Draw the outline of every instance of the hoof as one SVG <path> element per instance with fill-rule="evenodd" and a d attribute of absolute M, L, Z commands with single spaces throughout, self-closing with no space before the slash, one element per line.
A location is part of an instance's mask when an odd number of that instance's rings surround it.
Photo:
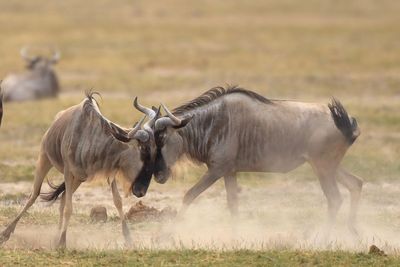
<path fill-rule="evenodd" d="M 6 235 L 3 233 L 1 234 L 0 235 L 0 245 L 1 245 L 7 241 L 8 241 L 8 240 L 10 237 L 10 235 Z"/>
<path fill-rule="evenodd" d="M 124 249 L 132 249 L 133 248 L 133 244 L 132 241 L 125 241 L 124 244 Z"/>
<path fill-rule="evenodd" d="M 9 240 L 10 236 L 13 231 L 14 230 L 11 230 L 8 226 L 0 235 L 0 245 L 1 245 L 5 242 Z"/>
<path fill-rule="evenodd" d="M 125 237 L 124 246 L 124 248 L 129 249 L 133 247 L 133 242 L 131 238 L 129 237 Z"/>
<path fill-rule="evenodd" d="M 62 251 L 66 249 L 66 244 L 64 243 L 58 243 L 56 247 L 57 250 L 61 250 Z"/>
<path fill-rule="evenodd" d="M 58 251 L 59 250 L 64 250 L 66 247 L 66 231 L 65 231 L 61 233 L 60 238 L 56 247 Z"/>

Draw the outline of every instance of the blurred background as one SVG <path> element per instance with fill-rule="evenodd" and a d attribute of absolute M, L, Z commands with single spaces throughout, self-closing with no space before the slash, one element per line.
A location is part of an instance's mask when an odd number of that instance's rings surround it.
<path fill-rule="evenodd" d="M 278 98 L 329 103 L 331 95 L 339 98 L 352 116 L 357 118 L 362 134 L 344 159 L 344 165 L 370 182 L 397 181 L 400 173 L 400 30 L 400 1 L 332 1 L 261 0 L 247 1 L 185 1 L 181 0 L 155 1 L 113 1 L 109 0 L 87 1 L 58 1 L 48 0 L 26 1 L 0 0 L 0 80 L 9 74 L 25 71 L 25 64 L 19 54 L 21 48 L 28 45 L 35 48 L 57 47 L 62 56 L 54 67 L 59 79 L 60 91 L 59 97 L 35 101 L 5 102 L 3 124 L 0 130 L 0 181 L 31 180 L 41 138 L 58 111 L 81 101 L 85 90 L 92 89 L 101 93 L 103 98 L 100 102 L 103 113 L 112 120 L 129 128 L 141 115 L 131 107 L 134 96 L 147 105 L 158 105 L 161 101 L 171 108 L 198 95 L 214 86 L 236 84 L 255 91 L 269 98 Z M 280 177 L 284 179 L 316 179 L 308 166 Z M 175 177 L 198 179 L 201 169 L 181 166 Z M 251 174 L 252 177 L 269 176 L 276 174 Z"/>

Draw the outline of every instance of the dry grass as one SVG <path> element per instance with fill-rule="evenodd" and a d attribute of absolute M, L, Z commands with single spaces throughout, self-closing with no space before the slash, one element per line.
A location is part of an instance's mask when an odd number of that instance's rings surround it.
<path fill-rule="evenodd" d="M 219 3 L 208 1 L 186 3 L 176 0 L 161 5 L 144 1 L 121 1 L 117 4 L 111 1 L 82 2 L 78 1 L 58 2 L 42 0 L 34 3 L 1 1 L 0 5 L 2 12 L 0 19 L 2 62 L 0 66 L 0 77 L 22 68 L 23 63 L 18 56 L 18 51 L 24 44 L 39 45 L 55 44 L 61 49 L 63 57 L 57 68 L 65 94 L 58 100 L 19 104 L 7 104 L 3 128 L 0 134 L 1 147 L 0 168 L 6 181 L 29 179 L 41 137 L 57 111 L 80 101 L 85 89 L 94 88 L 104 94 L 104 112 L 111 118 L 129 127 L 139 116 L 131 108 L 131 100 L 137 94 L 145 104 L 157 104 L 161 101 L 171 106 L 192 98 L 211 87 L 227 83 L 238 84 L 257 91 L 269 97 L 328 102 L 330 96 L 338 96 L 351 113 L 358 118 L 363 134 L 348 154 L 345 164 L 370 181 L 397 180 L 399 169 L 397 162 L 400 152 L 399 137 L 400 123 L 400 79 L 398 75 L 400 68 L 398 13 L 400 6 L 396 1 L 371 1 L 339 3 L 335 1 L 312 1 L 305 3 L 294 1 L 234 1 Z"/>
<path fill-rule="evenodd" d="M 24 45 L 57 45 L 63 54 L 57 69 L 62 85 L 62 94 L 58 99 L 21 103 L 6 103 L 3 124 L 0 130 L 0 182 L 31 180 L 41 137 L 58 111 L 81 101 L 85 89 L 93 88 L 103 94 L 102 109 L 109 118 L 125 126 L 130 126 L 140 115 L 131 108 L 132 98 L 137 95 L 144 104 L 155 105 L 161 101 L 171 106 L 181 103 L 216 85 L 235 84 L 257 91 L 268 97 L 328 102 L 331 96 L 338 96 L 352 115 L 358 119 L 362 134 L 346 156 L 344 163 L 348 168 L 376 185 L 372 191 L 367 190 L 364 197 L 367 203 L 382 202 L 377 216 L 392 228 L 397 222 L 395 192 L 388 194 L 394 199 L 381 199 L 376 188 L 386 192 L 399 177 L 400 132 L 400 27 L 400 3 L 396 1 L 297 1 L 293 0 L 275 1 L 194 1 L 170 0 L 160 3 L 145 1 L 58 1 L 40 0 L 35 2 L 19 1 L 0 1 L 0 30 L 2 34 L 0 76 L 24 68 L 17 51 Z M 270 185 L 271 180 L 281 179 L 283 183 L 315 180 L 310 168 L 306 166 L 286 175 L 265 174 L 241 174 L 240 183 L 252 189 Z M 168 194 L 169 190 L 188 188 L 199 176 L 204 168 L 180 164 L 176 171 L 176 179 L 158 190 Z M 6 192 L 0 188 L 1 198 L 11 202 L 18 198 L 18 192 Z M 367 264 L 363 256 L 344 254 L 354 264 Z M 2 220 L 9 218 L 15 211 L 0 207 Z M 314 253 L 306 253 L 305 259 L 321 259 Z M 25 253 L 2 251 L 12 258 Z M 55 221 L 56 215 L 50 214 L 46 217 L 51 222 Z M 26 222 L 38 223 L 31 215 Z M 297 252 L 285 254 L 291 260 Z M 296 264 L 314 264 L 308 260 Z M 57 257 L 73 257 L 68 253 Z M 52 257 L 45 253 L 36 256 Z M 105 258 L 117 255 L 110 252 Z M 97 257 L 96 253 L 89 252 L 90 256 Z M 53 171 L 51 177 L 60 175 Z M 384 207 L 385 200 L 391 203 Z M 202 253 L 193 256 L 205 257 Z"/>

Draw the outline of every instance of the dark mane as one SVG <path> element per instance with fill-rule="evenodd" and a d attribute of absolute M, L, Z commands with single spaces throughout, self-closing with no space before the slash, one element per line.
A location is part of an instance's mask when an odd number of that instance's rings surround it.
<path fill-rule="evenodd" d="M 89 91 L 85 92 L 86 97 L 85 101 L 83 105 L 83 113 L 90 116 L 91 115 L 95 116 L 100 122 L 102 128 L 107 134 L 111 134 L 112 136 L 118 140 L 123 142 L 127 142 L 129 141 L 128 132 L 112 122 L 105 118 L 99 111 L 99 105 L 97 101 L 94 97 L 94 95 L 97 95 L 101 97 L 100 93 L 96 92 Z M 97 107 L 94 106 L 94 102 L 96 103 Z"/>
<path fill-rule="evenodd" d="M 92 91 L 92 89 L 85 91 L 85 95 L 86 97 L 90 102 L 91 105 L 93 99 L 96 103 L 99 108 L 99 106 L 98 102 L 94 97 L 94 95 L 98 95 L 102 100 L 102 97 L 100 93 L 95 91 Z"/>
<path fill-rule="evenodd" d="M 220 87 L 215 87 L 207 91 L 198 97 L 174 109 L 173 112 L 176 115 L 180 115 L 186 112 L 205 105 L 215 100 L 222 96 L 235 93 L 243 94 L 251 98 L 267 104 L 273 103 L 268 99 L 252 91 L 236 86 L 229 86 L 226 88 L 219 86 Z"/>

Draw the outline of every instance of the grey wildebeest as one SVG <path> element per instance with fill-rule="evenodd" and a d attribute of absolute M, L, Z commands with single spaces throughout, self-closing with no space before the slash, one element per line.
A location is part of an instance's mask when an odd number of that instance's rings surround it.
<path fill-rule="evenodd" d="M 4 78 L 3 87 L 4 101 L 20 101 L 31 100 L 48 97 L 56 97 L 59 91 L 59 83 L 55 72 L 52 66 L 58 62 L 60 57 L 60 53 L 55 51 L 50 59 L 42 56 L 30 56 L 28 53 L 28 48 L 26 47 L 21 50 L 21 56 L 27 63 L 26 67 L 28 71 L 16 74 L 11 74 Z"/>
<path fill-rule="evenodd" d="M 179 215 L 180 217 L 195 198 L 220 178 L 224 177 L 228 206 L 234 216 L 238 211 L 238 189 L 236 176 L 237 172 L 270 172 L 285 173 L 294 169 L 306 162 L 310 164 L 318 177 L 323 191 L 328 202 L 329 223 L 333 223 L 342 201 L 337 182 L 342 183 L 351 193 L 351 209 L 349 219 L 350 230 L 356 234 L 355 223 L 357 209 L 363 183 L 362 179 L 341 168 L 340 163 L 347 150 L 360 134 L 356 120 L 348 115 L 341 103 L 334 99 L 329 105 L 281 100 L 270 100 L 254 92 L 237 87 L 228 88 L 216 87 L 193 100 L 176 108 L 171 112 L 163 105 L 166 115 L 155 120 L 154 133 L 157 150 L 154 168 L 155 181 L 159 183 L 165 183 L 170 175 L 170 168 L 184 154 L 194 161 L 207 164 L 208 169 L 198 182 L 185 194 Z"/>
<path fill-rule="evenodd" d="M 94 176 L 101 175 L 110 179 L 114 203 L 118 211 L 122 224 L 122 230 L 126 243 L 131 243 L 129 231 L 122 208 L 122 201 L 118 191 L 115 176 L 118 172 L 130 184 L 132 193 L 139 197 L 145 194 L 143 188 L 147 189 L 148 185 L 144 186 L 139 183 L 135 183 L 136 179 L 149 182 L 154 171 L 148 167 L 153 165 L 148 161 L 153 161 L 155 152 L 151 152 L 149 132 L 140 128 L 145 117 L 132 129 L 125 129 L 111 122 L 102 115 L 91 92 L 81 103 L 58 113 L 54 121 L 43 137 L 34 177 L 33 190 L 26 204 L 22 210 L 0 235 L 0 244 L 8 240 L 11 234 L 15 229 L 17 223 L 30 206 L 34 203 L 40 193 L 43 181 L 49 170 L 54 167 L 64 175 L 64 181 L 60 186 L 49 185 L 55 190 L 41 196 L 48 201 L 54 201 L 61 194 L 59 227 L 60 233 L 58 247 L 64 248 L 66 244 L 66 233 L 72 210 L 72 195 L 82 182 L 90 181 Z M 146 123 L 152 123 L 157 113 L 153 111 L 149 113 L 151 119 Z"/>

